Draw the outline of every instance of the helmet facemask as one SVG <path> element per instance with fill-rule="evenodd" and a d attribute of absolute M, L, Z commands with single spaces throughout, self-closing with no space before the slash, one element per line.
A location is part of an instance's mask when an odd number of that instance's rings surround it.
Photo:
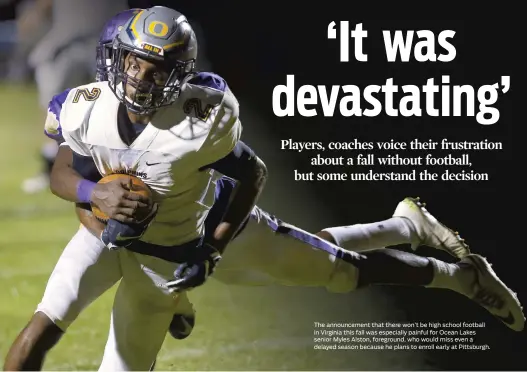
<path fill-rule="evenodd" d="M 111 68 L 112 58 L 111 59 L 112 51 L 112 42 L 102 43 L 97 46 L 96 51 L 96 81 L 100 82 L 101 81 L 107 81 L 110 68 Z"/>
<path fill-rule="evenodd" d="M 195 59 L 183 61 L 169 59 L 154 53 L 148 52 L 143 49 L 139 49 L 123 44 L 116 38 L 113 45 L 113 49 L 111 55 L 111 64 L 108 75 L 109 85 L 118 99 L 126 106 L 129 111 L 139 115 L 150 115 L 159 108 L 170 105 L 178 98 L 183 80 L 194 70 L 195 63 Z M 130 75 L 126 67 L 125 60 L 130 53 L 139 58 L 162 64 L 166 66 L 165 70 L 169 75 L 163 85 L 159 85 L 154 82 L 142 80 Z M 134 94 L 126 94 L 128 85 L 134 89 Z"/>

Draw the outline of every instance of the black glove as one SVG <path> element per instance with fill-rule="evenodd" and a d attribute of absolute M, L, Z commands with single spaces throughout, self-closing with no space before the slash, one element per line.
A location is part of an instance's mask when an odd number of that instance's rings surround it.
<path fill-rule="evenodd" d="M 109 219 L 105 228 L 101 235 L 101 240 L 110 250 L 124 248 L 130 246 L 134 241 L 138 240 L 142 237 L 153 220 L 157 212 L 157 204 L 155 204 L 151 212 L 144 220 L 139 223 L 133 224 L 126 224 L 113 219 Z"/>
<path fill-rule="evenodd" d="M 174 280 L 167 282 L 166 285 L 170 292 L 180 292 L 201 286 L 205 283 L 210 275 L 212 275 L 217 264 L 222 259 L 220 252 L 209 244 L 205 243 L 198 247 L 200 251 L 197 258 L 191 262 L 184 263 L 179 266 L 174 273 Z"/>

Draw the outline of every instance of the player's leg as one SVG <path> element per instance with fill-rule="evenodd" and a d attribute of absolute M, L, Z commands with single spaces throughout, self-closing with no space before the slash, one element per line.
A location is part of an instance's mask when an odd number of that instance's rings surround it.
<path fill-rule="evenodd" d="M 323 230 L 316 234 L 320 237 L 348 250 L 363 251 L 402 244 L 410 244 L 415 249 L 422 244 L 438 249 L 443 249 L 455 256 L 461 258 L 470 253 L 468 247 L 458 234 L 447 228 L 433 217 L 417 199 L 407 198 L 399 203 L 392 218 L 379 222 L 329 228 Z M 267 252 L 267 246 L 263 244 L 255 244 L 257 240 L 252 243 L 252 250 L 242 249 L 235 253 L 231 243 L 223 260 L 216 273 L 215 278 L 227 284 L 258 285 L 269 285 L 273 281 L 266 273 L 255 268 L 266 262 Z M 235 185 L 234 181 L 226 177 L 222 177 L 216 181 L 215 200 L 206 221 L 206 231 L 212 232 L 219 223 L 228 204 Z M 252 224 L 259 218 L 255 212 L 252 216 Z M 245 240 L 248 234 L 244 232 Z"/>
<path fill-rule="evenodd" d="M 23 191 L 29 194 L 40 192 L 48 188 L 49 184 L 49 177 L 54 160 L 58 149 L 58 145 L 54 140 L 48 139 L 44 136 L 44 141 L 40 150 L 40 159 L 42 167 L 38 174 L 30 178 L 24 180 L 21 186 Z M 57 80 L 63 80 L 58 70 L 56 69 L 52 62 L 42 61 L 35 68 L 35 79 L 38 91 L 39 99 L 39 105 L 43 113 L 46 112 L 48 104 L 54 95 L 61 92 L 56 89 L 60 89 L 60 85 L 57 84 Z"/>
<path fill-rule="evenodd" d="M 123 278 L 117 291 L 112 312 L 111 327 L 102 362 L 99 370 L 104 371 L 129 370 L 149 370 L 152 366 L 163 343 L 174 314 L 192 315 L 193 310 L 185 294 L 170 294 L 165 286 L 166 282 L 173 278 L 173 274 L 178 265 L 171 262 L 121 249 L 119 253 L 123 274 Z"/>
<path fill-rule="evenodd" d="M 251 218 L 240 236 L 229 244 L 217 271 L 243 269 L 244 264 L 255 270 L 266 273 L 275 279 L 275 283 L 283 285 L 317 287 L 324 287 L 333 292 L 347 292 L 370 285 L 390 285 L 421 286 L 450 289 L 474 300 L 498 317 L 511 311 L 515 320 L 511 328 L 523 327 L 523 317 L 520 306 L 514 295 L 496 276 L 480 256 L 469 255 L 456 264 L 451 264 L 432 258 L 425 258 L 410 253 L 389 249 L 371 250 L 359 253 L 343 249 L 328 241 L 281 221 L 256 207 Z"/>
<path fill-rule="evenodd" d="M 185 293 L 179 301 L 178 306 L 177 312 L 173 316 L 169 326 L 168 332 L 174 339 L 178 340 L 182 340 L 188 338 L 192 332 L 195 325 L 196 317 L 195 310 Z M 152 372 L 155 368 L 156 362 L 155 360 L 150 369 Z"/>
<path fill-rule="evenodd" d="M 64 77 L 60 60 L 56 61 L 39 61 L 35 68 L 35 80 L 38 92 L 39 100 L 39 105 L 43 113 L 45 113 L 49 103 L 53 96 L 60 93 L 63 85 Z M 22 186 L 23 191 L 29 194 L 37 193 L 46 190 L 49 185 L 49 178 L 51 171 L 58 149 L 58 144 L 53 140 L 49 139 L 44 136 L 42 145 L 40 149 L 40 154 L 41 168 L 40 172 L 36 175 L 23 181 Z"/>
<path fill-rule="evenodd" d="M 117 282 L 121 276 L 118 258 L 116 252 L 109 251 L 99 240 L 85 229 L 81 228 L 70 241 L 63 252 L 48 281 L 43 298 L 31 320 L 15 341 L 7 355 L 4 370 L 40 370 L 47 352 L 53 347 L 70 325 L 87 306 Z"/>
<path fill-rule="evenodd" d="M 474 254 L 470 254 L 456 263 L 447 263 L 431 257 L 421 257 L 413 254 L 391 249 L 383 249 L 365 252 L 358 257 L 351 257 L 348 262 L 352 262 L 357 269 L 357 288 L 362 288 L 371 285 L 392 285 L 423 286 L 429 288 L 449 289 L 467 297 L 483 307 L 508 327 L 516 331 L 520 331 L 524 329 L 525 317 L 517 295 L 500 280 L 484 257 Z M 340 261 L 337 266 L 345 264 Z"/>
<path fill-rule="evenodd" d="M 457 233 L 446 227 L 437 220 L 425 209 L 425 205 L 419 202 L 419 199 L 407 198 L 399 203 L 393 218 L 373 223 L 334 227 L 324 229 L 315 235 L 334 244 L 351 251 L 360 252 L 403 244 L 410 244 L 414 250 L 421 245 L 426 245 L 438 249 L 442 249 L 459 258 L 463 258 L 470 253 L 468 247 Z M 263 272 L 251 271 L 252 265 L 239 265 L 235 267 L 224 264 L 215 277 L 223 282 L 231 284 L 256 285 L 268 285 L 270 281 Z M 255 249 L 259 247 L 264 251 L 256 253 L 252 260 L 256 260 L 257 264 L 262 262 L 259 257 L 266 255 L 267 249 L 264 245 L 252 245 Z M 237 261 L 241 262 L 247 253 L 254 254 L 254 249 L 237 254 Z M 258 218 L 254 214 L 252 218 Z"/>
<path fill-rule="evenodd" d="M 414 250 L 423 245 L 438 249 L 443 250 L 458 258 L 463 258 L 470 253 L 469 248 L 457 233 L 440 223 L 425 207 L 425 203 L 421 203 L 418 198 L 407 198 L 399 203 L 392 218 L 379 222 L 327 228 L 316 234 L 344 248 L 356 252 L 403 244 L 410 244 Z"/>

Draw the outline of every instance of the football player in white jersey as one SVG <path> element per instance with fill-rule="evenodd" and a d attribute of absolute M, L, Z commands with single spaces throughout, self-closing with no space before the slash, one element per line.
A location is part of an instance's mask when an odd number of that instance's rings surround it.
<path fill-rule="evenodd" d="M 113 370 L 146 370 L 152 364 L 163 341 L 173 314 L 179 312 L 183 294 L 174 293 L 166 285 L 182 262 L 195 262 L 199 266 L 213 266 L 223 246 L 229 241 L 251 211 L 264 184 L 266 173 L 265 165 L 257 158 L 237 161 L 234 174 L 241 182 L 213 242 L 202 242 L 203 224 L 209 208 L 203 201 L 211 182 L 211 173 L 202 168 L 228 155 L 237 144 L 241 131 L 237 101 L 228 89 L 222 91 L 206 88 L 188 81 L 197 56 L 197 45 L 194 33 L 184 16 L 170 9 L 157 7 L 141 13 L 121 33 L 121 37 L 131 37 L 134 41 L 117 44 L 110 83 L 89 84 L 70 91 L 66 96 L 58 116 L 65 142 L 60 148 L 51 181 L 52 192 L 65 199 L 79 203 L 92 202 L 113 219 L 106 226 L 105 244 L 82 227 L 65 249 L 51 277 L 35 316 L 13 346 L 6 362 L 6 370 L 40 369 L 45 353 L 77 316 L 82 309 L 121 279 L 112 314 L 111 329 L 101 368 Z M 154 204 L 128 191 L 119 181 L 102 185 L 94 183 L 78 174 L 86 163 L 99 165 L 101 175 L 123 172 L 143 177 L 154 192 Z M 143 228 L 136 212 L 156 211 L 156 218 L 137 246 L 126 250 L 110 251 L 105 246 L 123 244 L 122 235 L 127 233 L 126 228 L 134 229 Z M 161 257 L 141 254 L 144 249 Z M 154 46 L 163 39 L 162 49 Z M 126 45 L 138 49 L 133 52 Z M 118 221 L 132 223 L 126 226 Z"/>
<path fill-rule="evenodd" d="M 108 80 L 108 71 L 111 66 L 112 44 L 114 39 L 122 28 L 130 18 L 138 13 L 142 9 L 134 8 L 120 13 L 108 20 L 103 29 L 100 35 L 96 51 L 96 76 L 95 80 L 100 82 Z M 179 307 L 185 310 L 186 313 L 174 314 L 169 330 L 170 335 L 177 339 L 184 339 L 188 337 L 192 331 L 195 323 L 195 314 L 193 306 L 189 303 L 188 305 Z M 90 230 L 101 228 L 102 224 L 92 216 L 90 204 L 76 204 L 76 210 L 80 221 L 85 223 Z M 54 131 L 52 134 L 45 130 L 46 134 L 60 143 L 64 141 L 59 131 Z M 52 122 L 56 121 L 56 116 L 50 106 L 49 114 Z M 59 95 L 52 100 L 55 101 L 60 101 Z M 187 300 L 186 295 L 180 302 Z M 93 180 L 99 180 L 96 176 Z"/>
<path fill-rule="evenodd" d="M 155 7 L 140 12 L 129 21 L 116 38 L 108 84 L 95 83 L 73 89 L 56 104 L 55 130 L 60 130 L 64 138 L 51 179 L 51 190 L 61 198 L 77 203 L 93 203 L 112 218 L 98 231 L 81 228 L 66 247 L 49 281 L 43 298 L 33 318 L 14 343 L 7 357 L 5 369 L 40 369 L 46 353 L 85 307 L 121 279 L 114 303 L 109 337 L 101 366 L 102 370 L 146 370 L 153 364 L 174 314 L 179 312 L 185 291 L 203 284 L 212 273 L 220 257 L 225 256 L 215 273 L 249 269 L 268 275 L 275 282 L 286 285 L 322 287 L 335 292 L 347 292 L 373 284 L 409 285 L 451 289 L 476 301 L 514 330 L 523 329 L 525 319 L 517 298 L 497 277 L 483 257 L 471 254 L 452 232 L 441 225 L 414 199 L 405 199 L 398 207 L 393 218 L 382 223 L 327 229 L 316 236 L 283 222 L 254 206 L 266 177 L 265 166 L 240 139 L 241 129 L 237 101 L 224 81 L 215 74 L 193 72 L 197 44 L 193 33 L 184 16 L 169 8 Z M 424 244 L 449 251 L 462 258 L 456 265 L 391 249 L 370 249 L 401 243 Z M 153 191 L 153 203 L 127 191 L 122 181 L 94 184 L 99 177 L 115 173 L 127 173 L 141 178 Z M 220 178 L 216 203 L 208 192 L 213 180 L 211 169 L 230 177 Z M 357 253 L 338 247 L 335 243 L 345 246 L 350 241 Z M 385 224 L 393 235 L 383 234 Z"/>

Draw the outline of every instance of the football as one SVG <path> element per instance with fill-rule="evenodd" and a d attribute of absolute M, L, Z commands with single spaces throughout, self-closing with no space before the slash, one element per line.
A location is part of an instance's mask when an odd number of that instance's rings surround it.
<path fill-rule="evenodd" d="M 101 184 L 107 183 L 113 181 L 117 179 L 124 179 L 129 186 L 129 190 L 133 193 L 137 193 L 143 195 L 149 199 L 149 205 L 152 205 L 152 191 L 140 178 L 133 176 L 125 174 L 112 174 L 102 178 L 98 183 Z M 104 213 L 96 206 L 92 204 L 92 211 L 95 217 L 100 221 L 106 223 L 109 217 Z M 145 218 L 151 210 L 149 209 L 143 211 L 139 209 L 138 213 L 144 213 Z"/>

